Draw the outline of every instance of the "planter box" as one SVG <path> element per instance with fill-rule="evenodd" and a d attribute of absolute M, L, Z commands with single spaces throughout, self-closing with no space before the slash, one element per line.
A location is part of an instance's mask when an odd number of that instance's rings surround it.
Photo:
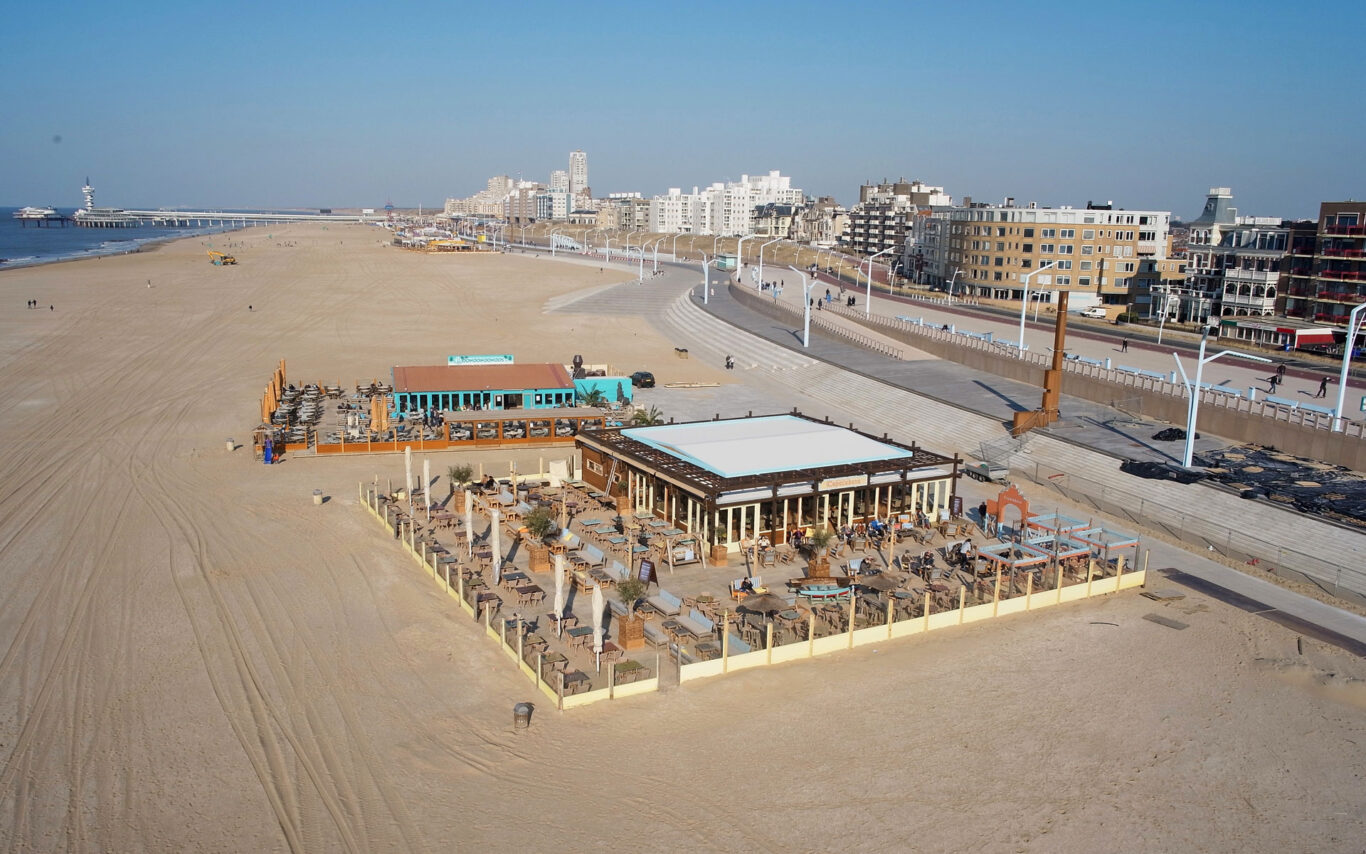
<path fill-rule="evenodd" d="M 644 629 L 645 621 L 633 615 L 629 617 L 617 619 L 615 642 L 625 650 L 642 649 L 645 645 Z"/>
<path fill-rule="evenodd" d="M 710 559 L 713 566 L 723 567 L 728 565 L 728 546 L 721 544 L 712 546 Z"/>
<path fill-rule="evenodd" d="M 549 572 L 553 567 L 550 548 L 543 543 L 524 540 L 527 549 L 529 570 L 533 572 Z"/>

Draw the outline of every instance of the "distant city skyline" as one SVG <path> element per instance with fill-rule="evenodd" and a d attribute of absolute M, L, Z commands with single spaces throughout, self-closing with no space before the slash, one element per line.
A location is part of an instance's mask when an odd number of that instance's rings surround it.
<path fill-rule="evenodd" d="M 1359 3 L 1324 2 L 1302 15 L 1265 2 L 1147 3 L 1135 7 L 1073 2 L 868 6 L 840 15 L 817 3 L 696 4 L 685 9 L 589 3 L 572 17 L 532 0 L 518 20 L 556 22 L 532 27 L 487 15 L 406 15 L 387 6 L 341 4 L 321 10 L 249 3 L 224 23 L 197 4 L 143 10 L 76 0 L 59 13 L 32 3 L 8 10 L 0 47 L 6 130 L 0 137 L 0 204 L 76 207 L 87 174 L 106 204 L 131 207 L 439 207 L 446 197 L 468 197 L 500 173 L 546 183 L 577 148 L 591 157 L 593 195 L 637 191 L 645 196 L 779 170 L 809 194 L 852 204 L 862 183 L 903 177 L 942 187 L 956 199 L 1082 206 L 1089 200 L 1195 218 L 1210 186 L 1231 186 L 1241 214 L 1312 219 L 1320 201 L 1366 197 L 1365 117 L 1351 106 L 1366 77 L 1354 57 L 1366 15 Z M 518 55 L 546 61 L 508 63 L 512 33 Z M 91 74 L 91 66 L 128 72 Z"/>

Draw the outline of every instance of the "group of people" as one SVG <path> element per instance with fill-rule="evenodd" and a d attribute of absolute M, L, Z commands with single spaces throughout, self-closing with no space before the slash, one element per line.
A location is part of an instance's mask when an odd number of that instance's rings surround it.
<path fill-rule="evenodd" d="M 37 299 L 29 299 L 26 308 L 31 309 L 35 309 L 40 308 Z M 49 307 L 50 311 L 55 309 L 51 304 Z"/>

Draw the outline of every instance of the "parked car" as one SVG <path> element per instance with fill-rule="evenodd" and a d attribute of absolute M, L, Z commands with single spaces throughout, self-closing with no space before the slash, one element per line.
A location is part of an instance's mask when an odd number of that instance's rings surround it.
<path fill-rule="evenodd" d="M 1108 313 L 1105 308 L 1098 306 L 1093 306 L 1084 309 L 1079 312 L 1080 316 L 1089 318 L 1104 319 L 1108 319 Z"/>
<path fill-rule="evenodd" d="M 655 387 L 655 377 L 651 372 L 645 371 L 636 371 L 631 376 L 633 387 L 647 388 L 651 388 Z"/>

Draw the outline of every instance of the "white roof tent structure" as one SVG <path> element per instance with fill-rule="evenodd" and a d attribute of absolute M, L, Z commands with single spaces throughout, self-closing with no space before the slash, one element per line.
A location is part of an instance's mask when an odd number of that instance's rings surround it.
<path fill-rule="evenodd" d="M 947 511 L 954 495 L 961 460 L 862 432 L 794 413 L 646 427 L 625 427 L 581 432 L 576 441 L 584 458 L 584 480 L 609 493 L 614 482 L 625 482 L 633 511 L 668 519 L 685 532 L 702 534 L 713 543 L 733 544 L 746 535 L 765 534 L 778 543 L 792 527 L 851 523 L 914 509 Z"/>

